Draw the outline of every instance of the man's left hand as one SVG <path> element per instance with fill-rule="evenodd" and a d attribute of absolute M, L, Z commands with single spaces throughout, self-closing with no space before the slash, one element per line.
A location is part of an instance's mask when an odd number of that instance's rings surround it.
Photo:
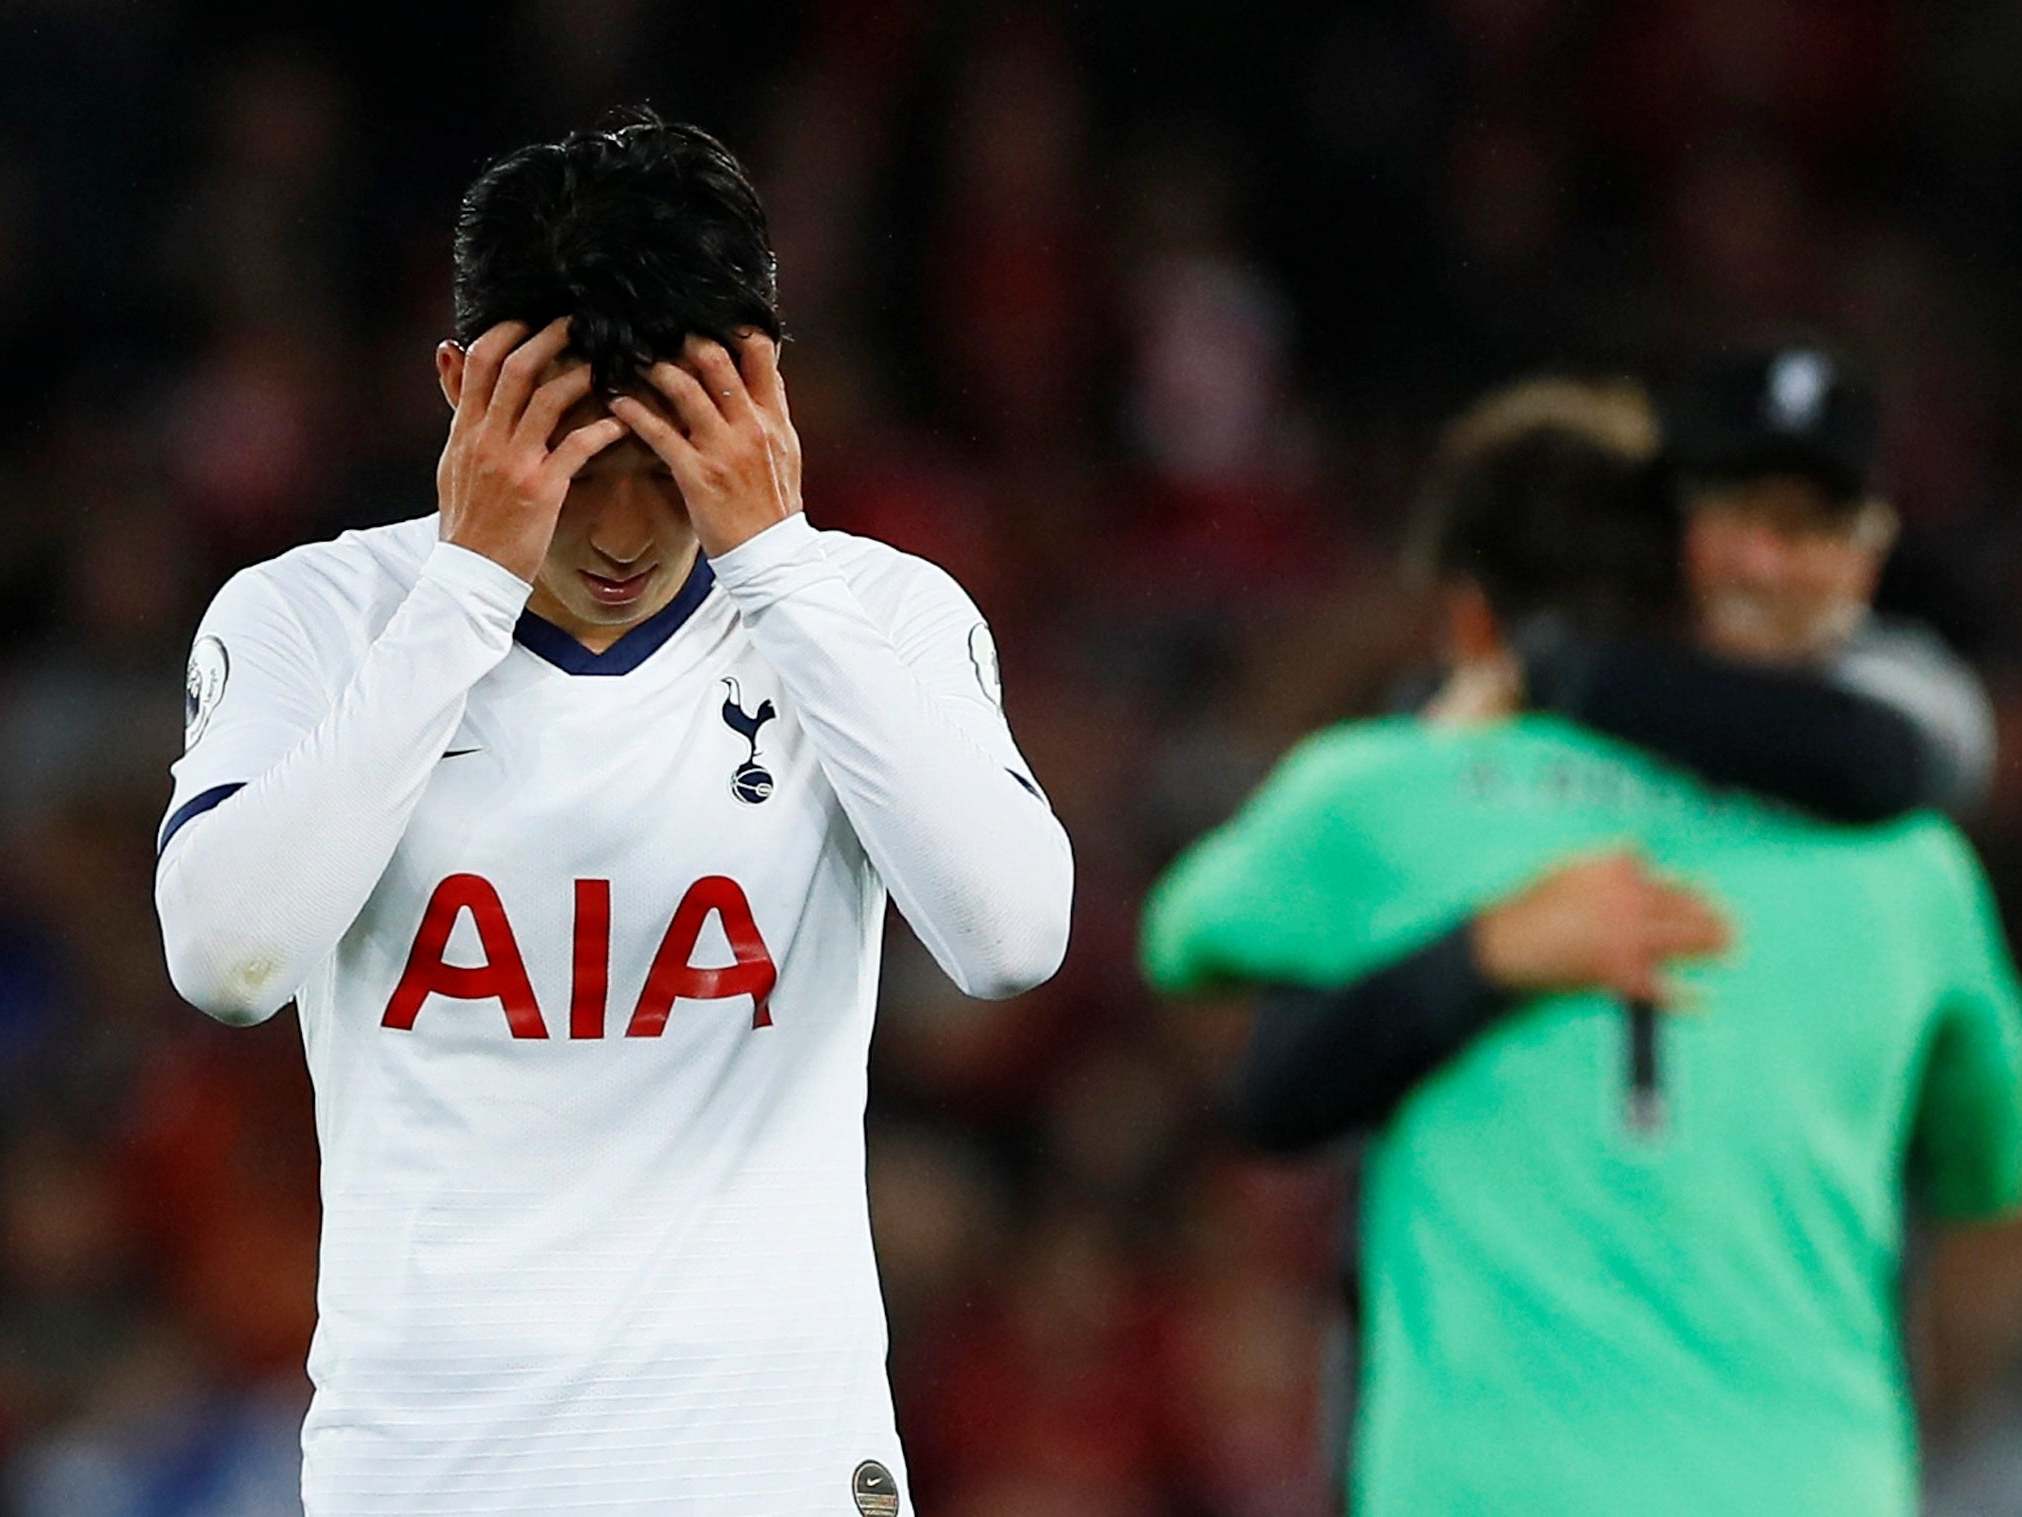
<path fill-rule="evenodd" d="M 682 493 L 704 554 L 721 556 L 800 510 L 800 443 L 792 426 L 778 364 L 778 346 L 763 332 L 748 329 L 737 337 L 736 357 L 714 340 L 692 335 L 685 342 L 680 362 L 655 362 L 645 376 L 672 411 L 672 421 L 634 395 L 614 396 L 609 406 L 669 467 Z"/>

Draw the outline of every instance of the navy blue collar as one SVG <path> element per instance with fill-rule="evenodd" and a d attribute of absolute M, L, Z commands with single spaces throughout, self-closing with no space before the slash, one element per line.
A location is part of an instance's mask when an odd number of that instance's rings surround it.
<path fill-rule="evenodd" d="M 706 558 L 698 552 L 691 571 L 673 599 L 661 610 L 628 631 L 601 653 L 587 648 L 572 635 L 531 610 L 523 611 L 515 627 L 514 639 L 531 652 L 570 675 L 614 676 L 629 673 L 657 651 L 699 608 L 714 586 L 714 573 Z"/>

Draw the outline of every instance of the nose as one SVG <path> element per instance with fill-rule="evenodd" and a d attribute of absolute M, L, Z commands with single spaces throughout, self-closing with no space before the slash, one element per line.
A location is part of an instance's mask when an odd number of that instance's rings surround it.
<path fill-rule="evenodd" d="M 613 482 L 587 538 L 590 546 L 617 567 L 629 565 L 647 554 L 654 540 L 653 498 L 643 481 L 632 477 L 620 477 Z"/>
<path fill-rule="evenodd" d="M 1770 523 L 1748 522 L 1738 531 L 1732 546 L 1732 563 L 1737 573 L 1754 583 L 1771 583 L 1781 581 L 1787 574 L 1791 560 L 1791 545 L 1786 535 Z"/>

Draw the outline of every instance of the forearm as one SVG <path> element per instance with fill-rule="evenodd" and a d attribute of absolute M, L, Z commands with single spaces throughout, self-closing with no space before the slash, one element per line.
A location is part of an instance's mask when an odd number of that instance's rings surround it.
<path fill-rule="evenodd" d="M 777 674 L 852 827 L 904 916 L 934 957 L 965 993 L 992 998 L 1015 994 L 1049 978 L 1065 953 L 1072 885 L 1072 858 L 1064 831 L 1042 798 L 951 718 L 864 609 L 840 571 L 826 560 L 812 528 L 796 516 L 713 561 L 719 583 L 735 602 L 753 641 Z"/>
<path fill-rule="evenodd" d="M 1877 821 L 1944 801 L 1947 782 L 1929 740 L 1910 718 L 1894 707 L 1804 673 L 1745 665 L 1684 647 L 1533 633 L 1520 639 L 1531 698 L 1537 706 L 1673 760 L 1718 784 L 1751 790 L 1837 820 L 1860 823 Z"/>
<path fill-rule="evenodd" d="M 1456 1054 L 1508 1007 L 1511 998 L 1489 982 L 1476 965 L 1469 921 L 1398 962 L 1339 990 L 1274 989 L 1260 998 L 1250 1044 L 1228 1103 L 1231 1124 L 1253 1144 L 1273 1152 L 1296 1151 L 1373 1127 L 1385 1120 L 1411 1088 Z"/>
<path fill-rule="evenodd" d="M 282 758 L 199 813 L 173 817 L 156 871 L 156 900 L 171 978 L 182 996 L 218 1019 L 241 1024 L 262 1019 L 285 1003 L 355 921 L 394 852 L 442 751 L 461 720 L 468 689 L 505 656 L 528 586 L 488 560 L 449 545 L 437 545 L 412 591 L 384 628 L 326 714 Z M 200 801 L 229 789 L 216 785 Z"/>
<path fill-rule="evenodd" d="M 1365 749 L 1360 739 L 1322 732 L 1289 752 L 1235 814 L 1187 848 L 1167 866 L 1145 895 L 1139 946 L 1141 967 L 1149 983 L 1167 995 L 1191 995 L 1243 985 L 1337 986 L 1355 980 L 1440 924 L 1432 919 L 1402 924 L 1371 909 L 1393 885 L 1396 871 L 1368 843 L 1374 832 L 1358 808 L 1357 775 Z"/>

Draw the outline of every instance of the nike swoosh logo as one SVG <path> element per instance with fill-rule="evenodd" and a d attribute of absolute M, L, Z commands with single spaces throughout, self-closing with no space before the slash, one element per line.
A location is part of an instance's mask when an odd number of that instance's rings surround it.
<path fill-rule="evenodd" d="M 441 756 L 445 758 L 457 757 L 481 751 L 483 749 L 474 747 L 457 750 L 448 750 Z"/>

